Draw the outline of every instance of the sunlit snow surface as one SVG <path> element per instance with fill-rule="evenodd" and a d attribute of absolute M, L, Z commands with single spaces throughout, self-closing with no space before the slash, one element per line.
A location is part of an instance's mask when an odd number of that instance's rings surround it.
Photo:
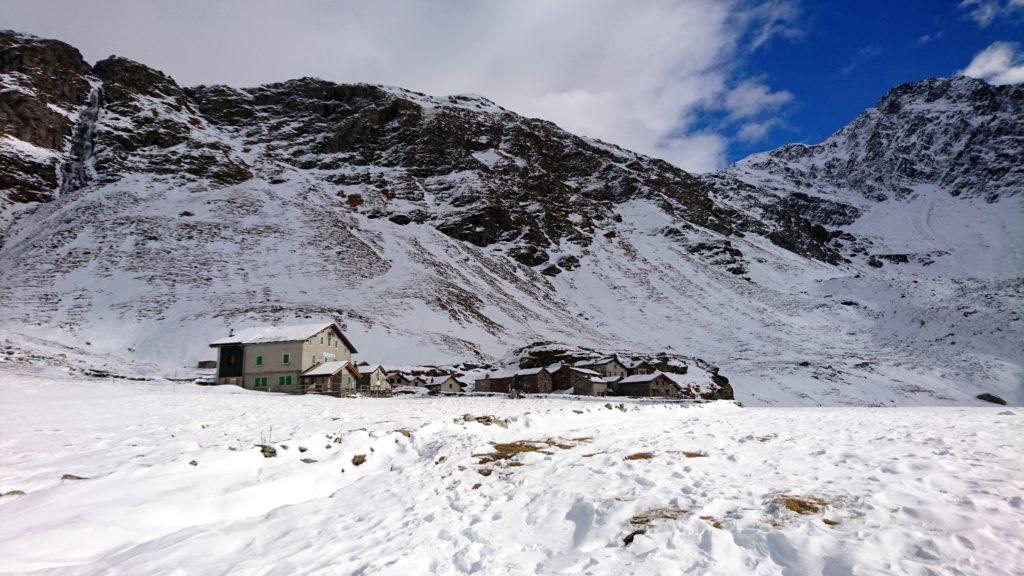
<path fill-rule="evenodd" d="M 1022 565 L 1021 536 L 1024 532 L 1024 420 L 1020 408 L 742 408 L 730 403 L 686 405 L 600 399 L 532 398 L 517 401 L 490 397 L 359 399 L 280 395 L 164 382 L 83 380 L 10 364 L 0 370 L 0 492 L 25 491 L 0 498 L 0 572 L 74 574 L 558 574 L 1012 574 Z M 493 443 L 554 440 L 557 444 L 516 456 L 511 465 L 478 463 Z M 636 529 L 630 518 L 662 508 L 678 518 L 654 520 L 627 547 L 622 540 Z M 777 503 L 782 495 L 823 500 L 822 510 L 802 516 Z M 510 419 L 507 427 L 463 421 L 466 413 Z M 277 448 L 276 458 L 264 458 L 256 445 L 266 441 Z M 625 460 L 625 456 L 651 452 L 651 459 Z M 62 481 L 66 473 L 88 479 Z M 681 451 L 704 453 L 689 459 Z"/>

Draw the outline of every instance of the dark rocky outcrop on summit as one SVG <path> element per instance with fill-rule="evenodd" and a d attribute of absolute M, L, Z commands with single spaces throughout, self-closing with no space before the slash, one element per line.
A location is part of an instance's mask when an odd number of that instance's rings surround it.
<path fill-rule="evenodd" d="M 79 107 L 85 103 L 91 89 L 87 76 L 91 70 L 77 49 L 61 41 L 40 39 L 10 32 L 0 32 L 0 136 L 9 136 L 29 145 L 0 146 L 0 228 L 4 222 L 3 214 L 11 204 L 51 200 L 58 187 L 58 168 Z"/>

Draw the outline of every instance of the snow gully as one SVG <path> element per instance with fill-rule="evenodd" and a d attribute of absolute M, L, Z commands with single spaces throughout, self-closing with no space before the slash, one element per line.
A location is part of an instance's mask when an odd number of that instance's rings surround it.
<path fill-rule="evenodd" d="M 61 184 L 58 196 L 62 197 L 83 187 L 87 182 L 93 169 L 92 161 L 94 148 L 95 129 L 101 107 L 103 103 L 103 90 L 101 85 L 95 85 L 89 95 L 88 103 L 81 113 L 74 127 L 68 159 L 64 164 L 61 171 Z"/>

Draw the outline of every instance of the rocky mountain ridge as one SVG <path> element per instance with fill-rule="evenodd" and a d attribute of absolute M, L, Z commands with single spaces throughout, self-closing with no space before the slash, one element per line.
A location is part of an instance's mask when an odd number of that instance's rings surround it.
<path fill-rule="evenodd" d="M 1022 332 L 1013 311 L 1020 298 L 1017 238 L 1011 233 L 988 269 L 973 277 L 962 249 L 929 237 L 921 241 L 930 249 L 900 252 L 899 240 L 876 225 L 881 213 L 911 214 L 941 186 L 956 185 L 950 212 L 981 203 L 985 225 L 1005 225 L 1021 194 L 1013 182 L 1019 166 L 1004 166 L 1020 144 L 1020 89 L 996 88 L 968 79 L 932 80 L 892 90 L 879 104 L 821 145 L 785 147 L 702 177 L 602 142 L 569 134 L 549 122 L 521 117 L 480 96 L 432 97 L 398 88 L 337 84 L 309 78 L 245 89 L 217 86 L 181 88 L 172 78 L 128 59 L 112 57 L 90 66 L 66 43 L 0 33 L 0 195 L 4 220 L 17 222 L 0 239 L 0 263 L 12 271 L 0 283 L 4 331 L 70 344 L 86 342 L 95 352 L 168 367 L 188 364 L 204 353 L 204 340 L 230 326 L 313 317 L 339 318 L 380 356 L 370 360 L 498 359 L 511 349 L 539 340 L 647 355 L 666 353 L 705 357 L 722 367 L 747 401 L 816 403 L 932 402 L 962 398 L 980 386 L 1012 396 L 1021 374 L 1019 347 L 997 343 Z M 954 109 L 970 115 L 974 136 L 964 137 Z M 928 161 L 908 168 L 916 144 Z M 969 331 L 953 349 L 944 334 Z M 970 241 L 980 251 L 993 235 Z M 920 318 L 942 319 L 922 331 Z"/>

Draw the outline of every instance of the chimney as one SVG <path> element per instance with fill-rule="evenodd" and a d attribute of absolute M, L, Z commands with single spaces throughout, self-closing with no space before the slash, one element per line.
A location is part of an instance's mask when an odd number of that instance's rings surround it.
<path fill-rule="evenodd" d="M 233 328 L 229 330 L 229 337 L 233 337 L 235 336 L 235 332 Z"/>

